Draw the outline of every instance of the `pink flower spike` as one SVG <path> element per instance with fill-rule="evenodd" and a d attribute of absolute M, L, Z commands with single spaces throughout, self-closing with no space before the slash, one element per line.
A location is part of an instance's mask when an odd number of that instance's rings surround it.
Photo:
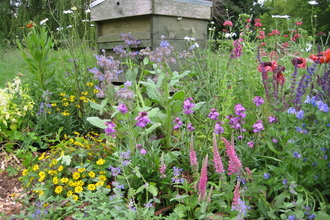
<path fill-rule="evenodd" d="M 225 172 L 222 161 L 222 159 L 219 153 L 216 140 L 216 135 L 217 134 L 213 133 L 213 148 L 214 154 L 213 161 L 215 165 L 216 172 L 220 174 Z"/>
<path fill-rule="evenodd" d="M 207 174 L 208 157 L 208 155 L 207 154 L 203 161 L 203 166 L 202 166 L 200 178 L 198 187 L 199 193 L 199 200 L 201 199 L 205 199 L 206 194 L 207 182 L 208 179 Z"/>
<path fill-rule="evenodd" d="M 193 146 L 193 135 L 191 136 L 190 149 L 190 154 L 189 152 L 190 159 L 190 163 L 193 169 L 196 170 L 197 170 L 197 167 L 198 165 L 196 153 Z"/>
<path fill-rule="evenodd" d="M 229 175 L 236 173 L 234 174 L 240 175 L 241 171 L 242 165 L 236 153 L 234 146 L 227 141 L 224 137 L 221 137 L 221 138 L 224 143 L 226 147 L 226 152 L 229 158 L 228 169 L 229 173 L 227 174 Z"/>

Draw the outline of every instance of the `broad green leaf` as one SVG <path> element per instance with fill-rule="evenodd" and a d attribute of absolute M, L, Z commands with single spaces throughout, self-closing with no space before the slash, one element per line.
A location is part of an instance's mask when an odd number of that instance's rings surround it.
<path fill-rule="evenodd" d="M 152 125 L 152 126 L 145 130 L 145 134 L 148 135 L 153 132 L 156 128 L 161 126 L 161 123 L 156 123 Z"/>
<path fill-rule="evenodd" d="M 111 120 L 104 120 L 97 117 L 88 117 L 87 120 L 89 122 L 93 125 L 102 129 L 106 129 L 107 127 L 104 123 L 109 121 Z"/>
<path fill-rule="evenodd" d="M 205 102 L 198 102 L 200 103 L 196 103 L 194 107 L 191 109 L 195 111 L 201 108 L 201 106 L 205 104 Z"/>
<path fill-rule="evenodd" d="M 179 100 L 184 101 L 185 93 L 182 89 L 181 91 L 177 91 L 172 97 L 173 100 Z"/>
<path fill-rule="evenodd" d="M 71 163 L 72 156 L 68 155 L 64 155 L 60 157 L 56 160 L 59 161 L 61 161 L 61 163 L 67 165 L 65 166 L 69 166 Z"/>
<path fill-rule="evenodd" d="M 101 107 L 101 105 L 96 103 L 89 100 L 89 103 L 92 108 L 96 110 L 100 111 Z"/>
<path fill-rule="evenodd" d="M 152 185 L 148 185 L 147 190 L 155 197 L 156 197 L 158 193 L 156 187 Z"/>

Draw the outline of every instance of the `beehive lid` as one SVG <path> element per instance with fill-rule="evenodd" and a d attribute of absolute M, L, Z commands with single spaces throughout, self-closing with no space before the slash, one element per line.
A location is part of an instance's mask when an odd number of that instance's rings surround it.
<path fill-rule="evenodd" d="M 136 16 L 152 14 L 162 15 L 183 17 L 210 20 L 212 2 L 204 0 L 133 0 L 98 0 L 91 3 L 91 21 L 99 21 L 119 18 Z"/>

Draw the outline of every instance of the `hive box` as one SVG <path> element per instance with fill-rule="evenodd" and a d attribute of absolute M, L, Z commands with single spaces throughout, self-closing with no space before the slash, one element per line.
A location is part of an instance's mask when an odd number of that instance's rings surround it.
<path fill-rule="evenodd" d="M 139 50 L 149 46 L 152 50 L 159 46 L 161 40 L 161 36 L 164 35 L 166 40 L 173 46 L 176 52 L 180 52 L 186 49 L 187 46 L 184 37 L 188 37 L 195 38 L 202 48 L 206 44 L 208 23 L 210 19 L 212 2 L 203 0 L 99 0 L 91 3 L 91 21 L 96 22 L 97 31 L 96 42 L 99 50 L 105 49 L 108 53 L 117 45 L 124 44 L 120 37 L 122 33 L 126 34 L 131 33 L 131 35 L 141 41 Z"/>

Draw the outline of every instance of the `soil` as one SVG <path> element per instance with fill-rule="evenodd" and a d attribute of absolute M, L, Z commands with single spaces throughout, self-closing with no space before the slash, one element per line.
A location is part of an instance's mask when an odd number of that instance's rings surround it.
<path fill-rule="evenodd" d="M 10 175 L 5 170 L 8 166 L 17 167 L 21 166 L 19 160 L 16 159 L 14 155 L 9 155 L 6 153 L 0 152 L 0 220 L 7 219 L 11 216 L 15 214 L 19 214 L 24 206 L 18 201 L 26 195 L 23 193 L 23 189 L 21 183 L 18 179 L 21 175 L 21 173 L 14 175 Z"/>

